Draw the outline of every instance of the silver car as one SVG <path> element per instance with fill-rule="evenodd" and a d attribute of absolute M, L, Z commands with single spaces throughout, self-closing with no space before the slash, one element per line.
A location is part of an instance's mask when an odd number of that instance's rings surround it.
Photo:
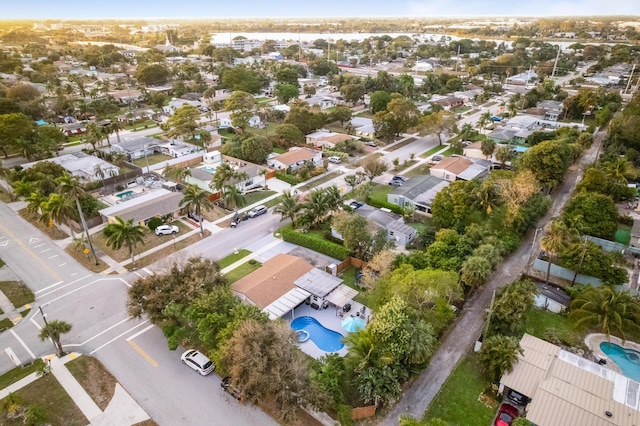
<path fill-rule="evenodd" d="M 167 225 L 161 225 L 157 227 L 156 227 L 155 231 L 156 235 L 168 235 L 175 234 L 179 232 L 179 228 L 177 226 Z"/>

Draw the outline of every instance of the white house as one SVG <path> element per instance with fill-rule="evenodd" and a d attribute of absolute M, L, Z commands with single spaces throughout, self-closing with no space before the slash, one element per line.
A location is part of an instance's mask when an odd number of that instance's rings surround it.
<path fill-rule="evenodd" d="M 202 103 L 198 101 L 189 100 L 177 98 L 173 98 L 167 106 L 163 106 L 163 112 L 169 115 L 173 115 L 175 110 L 185 105 L 190 105 L 199 108 L 202 106 Z"/>
<path fill-rule="evenodd" d="M 80 152 L 71 154 L 67 154 L 45 160 L 41 160 L 55 163 L 59 165 L 69 172 L 73 176 L 77 177 L 82 183 L 92 182 L 119 175 L 120 168 L 119 167 L 97 157 Z M 25 170 L 40 162 L 40 161 L 24 164 L 22 166 Z"/>
<path fill-rule="evenodd" d="M 322 166 L 322 152 L 317 150 L 305 148 L 294 147 L 287 152 L 273 157 L 267 160 L 267 164 L 273 169 L 280 170 L 295 169 L 307 163 L 311 163 L 315 166 Z"/>
<path fill-rule="evenodd" d="M 260 127 L 262 123 L 258 115 L 251 117 L 248 121 L 249 127 L 256 128 Z M 221 118 L 219 127 L 222 128 L 234 128 L 232 120 L 230 117 L 226 117 L 228 118 Z"/>

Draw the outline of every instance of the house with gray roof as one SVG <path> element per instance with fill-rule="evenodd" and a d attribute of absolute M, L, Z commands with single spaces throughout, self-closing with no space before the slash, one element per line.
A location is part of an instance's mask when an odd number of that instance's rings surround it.
<path fill-rule="evenodd" d="M 417 230 L 405 224 L 403 219 L 400 215 L 372 207 L 368 205 L 364 205 L 356 210 L 353 214 L 357 214 L 366 219 L 370 226 L 383 230 L 386 234 L 387 241 L 393 241 L 396 246 L 405 247 L 415 239 L 417 235 Z M 332 236 L 342 240 L 342 235 L 332 228 L 331 230 Z"/>
<path fill-rule="evenodd" d="M 109 223 L 114 223 L 117 216 L 126 221 L 133 220 L 134 224 L 146 225 L 149 220 L 154 217 L 177 216 L 181 207 L 181 201 L 185 195 L 180 192 L 173 192 L 163 188 L 159 188 L 151 191 L 146 192 L 136 197 L 98 211 Z"/>
<path fill-rule="evenodd" d="M 110 148 L 106 148 L 112 153 L 123 153 L 131 160 L 133 160 L 157 153 L 161 151 L 160 147 L 164 142 L 154 138 L 144 137 L 131 139 L 126 139 L 116 144 L 112 144 Z"/>
<path fill-rule="evenodd" d="M 100 158 L 80 152 L 68 154 L 22 165 L 23 169 L 27 169 L 42 161 L 46 161 L 58 164 L 68 171 L 72 176 L 76 177 L 83 183 L 92 182 L 119 175 L 120 168 Z M 99 165 L 100 171 L 97 170 Z"/>
<path fill-rule="evenodd" d="M 448 186 L 450 182 L 431 175 L 415 176 L 405 182 L 401 187 L 396 188 L 387 195 L 387 202 L 397 205 L 403 208 L 413 208 L 415 212 L 427 215 L 431 215 L 431 205 L 437 193 L 444 188 Z"/>

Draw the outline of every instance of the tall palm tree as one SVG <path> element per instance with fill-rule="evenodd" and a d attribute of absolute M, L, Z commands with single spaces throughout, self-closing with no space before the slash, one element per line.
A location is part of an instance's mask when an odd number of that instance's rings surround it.
<path fill-rule="evenodd" d="M 104 181 L 106 174 L 105 175 L 105 170 L 103 169 L 101 164 L 96 164 L 94 167 L 94 174 L 95 176 L 100 178 L 102 182 L 103 186 L 103 188 L 106 188 L 105 181 Z"/>
<path fill-rule="evenodd" d="M 315 226 L 321 223 L 324 219 L 328 212 L 327 196 L 324 190 L 318 188 L 311 191 L 308 198 L 304 204 L 305 214 L 308 215 L 312 226 Z"/>
<path fill-rule="evenodd" d="M 471 287 L 476 287 L 484 284 L 492 272 L 492 268 L 490 262 L 485 257 L 477 256 L 469 256 L 462 265 L 461 273 L 462 272 L 461 280 L 467 285 Z"/>
<path fill-rule="evenodd" d="M 210 182 L 209 186 L 213 189 L 220 192 L 224 192 L 224 189 L 227 183 L 232 177 L 235 171 L 233 169 L 228 163 L 223 162 L 220 166 L 216 167 L 215 172 L 212 177 L 212 181 Z"/>
<path fill-rule="evenodd" d="M 85 192 L 78 179 L 66 171 L 62 176 L 58 177 L 55 181 L 57 184 L 57 192 L 70 200 L 75 201 L 78 214 L 84 232 L 88 242 L 96 264 L 98 264 L 98 259 L 84 219 L 84 215 L 81 207 L 80 200 L 85 196 Z"/>
<path fill-rule="evenodd" d="M 223 188 L 223 194 L 222 198 L 225 205 L 228 209 L 238 210 L 236 209 L 244 206 L 246 202 L 244 195 L 235 185 L 228 185 Z"/>
<path fill-rule="evenodd" d="M 505 167 L 506 162 L 511 160 L 512 156 L 511 150 L 510 150 L 508 146 L 501 146 L 496 149 L 495 154 L 496 160 L 498 160 L 501 164 L 503 170 Z"/>
<path fill-rule="evenodd" d="M 481 134 L 486 125 L 490 122 L 491 122 L 492 118 L 491 112 L 487 110 L 481 114 L 478 121 L 478 125 L 480 129 Z"/>
<path fill-rule="evenodd" d="M 120 122 L 117 119 L 112 121 L 108 128 L 109 133 L 115 133 L 117 138 L 118 144 L 122 143 L 120 137 L 119 133 L 121 129 L 122 131 L 124 128 Z"/>
<path fill-rule="evenodd" d="M 139 243 L 143 243 L 143 238 L 146 232 L 146 227 L 133 223 L 133 218 L 126 221 L 116 216 L 115 218 L 116 222 L 108 225 L 110 235 L 107 239 L 106 244 L 111 248 L 118 251 L 124 244 L 129 250 L 132 264 L 135 264 L 134 251 L 136 247 Z"/>
<path fill-rule="evenodd" d="M 61 223 L 66 222 L 70 229 L 72 238 L 75 238 L 73 228 L 70 222 L 72 219 L 76 218 L 76 212 L 70 200 L 59 194 L 55 193 L 49 195 L 48 199 L 42 202 L 40 206 L 42 213 L 40 221 L 52 227 L 53 222 Z"/>
<path fill-rule="evenodd" d="M 177 180 L 179 182 L 183 183 L 187 176 L 191 176 L 191 172 L 189 168 L 184 167 L 184 168 L 173 166 L 175 165 L 167 165 L 163 171 L 163 175 L 168 178 Z"/>
<path fill-rule="evenodd" d="M 64 353 L 61 342 L 61 335 L 68 333 L 71 329 L 73 325 L 61 320 L 45 321 L 45 326 L 41 329 L 39 334 L 39 338 L 43 341 L 50 337 L 53 343 L 58 357 L 62 357 Z"/>
<path fill-rule="evenodd" d="M 571 302 L 568 318 L 577 325 L 597 326 L 602 333 L 606 334 L 608 339 L 612 333 L 620 335 L 625 340 L 628 332 L 636 332 L 640 331 L 638 323 L 640 319 L 640 306 L 635 298 L 628 291 L 616 291 L 610 286 L 590 287 Z"/>
<path fill-rule="evenodd" d="M 41 204 L 48 199 L 38 190 L 32 192 L 29 196 L 24 199 L 28 203 L 26 208 L 28 213 L 35 214 L 40 214 L 42 210 L 41 209 Z"/>
<path fill-rule="evenodd" d="M 556 256 L 567 248 L 569 244 L 573 242 L 577 238 L 576 231 L 567 227 L 566 223 L 556 219 L 546 225 L 544 229 L 545 235 L 540 240 L 540 247 L 548 254 L 548 265 L 546 277 L 546 282 L 548 285 L 550 274 L 551 263 Z"/>
<path fill-rule="evenodd" d="M 484 181 L 477 189 L 475 192 L 475 203 L 478 208 L 482 211 L 484 217 L 490 215 L 497 204 L 499 199 L 499 195 L 495 185 L 490 181 Z"/>
<path fill-rule="evenodd" d="M 179 204 L 183 205 L 191 212 L 193 212 L 200 217 L 200 226 L 201 236 L 204 233 L 202 215 L 202 210 L 209 210 L 213 208 L 213 204 L 209 199 L 210 193 L 193 184 L 188 184 L 183 191 L 184 196 Z"/>
<path fill-rule="evenodd" d="M 280 203 L 274 207 L 273 212 L 281 215 L 281 221 L 287 218 L 291 220 L 293 228 L 295 226 L 297 217 L 302 209 L 302 204 L 298 201 L 297 197 L 289 191 L 284 192 Z"/>

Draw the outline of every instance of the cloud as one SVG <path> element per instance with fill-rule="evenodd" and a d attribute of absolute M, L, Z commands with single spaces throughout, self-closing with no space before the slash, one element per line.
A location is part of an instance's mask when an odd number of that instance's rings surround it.
<path fill-rule="evenodd" d="M 599 0 L 558 1 L 552 0 L 542 0 L 526 2 L 519 2 L 489 3 L 485 1 L 471 0 L 427 0 L 417 1 L 406 2 L 410 16 L 441 17 L 506 16 L 532 16 L 541 17 L 546 16 L 550 17 L 557 16 L 591 16 L 614 15 L 639 15 L 640 7 L 637 0 L 618 0 L 613 9 L 609 3 Z"/>

